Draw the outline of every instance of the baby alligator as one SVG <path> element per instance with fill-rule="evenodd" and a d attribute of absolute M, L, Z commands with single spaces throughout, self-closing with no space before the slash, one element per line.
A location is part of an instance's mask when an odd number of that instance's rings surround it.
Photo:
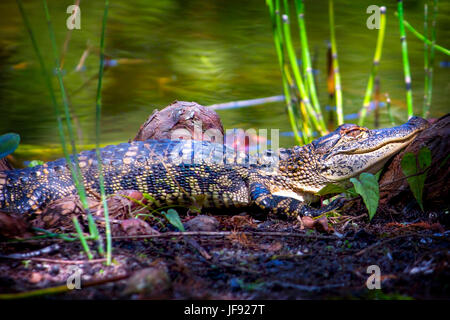
<path fill-rule="evenodd" d="M 149 194 L 155 199 L 154 206 L 178 205 L 189 206 L 193 201 L 200 202 L 203 208 L 230 208 L 257 207 L 266 213 L 287 216 L 317 215 L 330 208 L 317 209 L 307 205 L 320 199 L 315 193 L 330 183 L 343 183 L 363 172 L 377 172 L 395 154 L 410 143 L 420 131 L 429 126 L 426 120 L 415 117 L 399 127 L 371 130 L 356 125 L 346 124 L 305 146 L 266 152 L 257 156 L 251 156 L 220 144 L 203 141 L 185 140 L 149 140 L 109 146 L 101 149 L 101 155 L 106 193 L 113 194 L 120 190 L 138 190 Z M 53 201 L 76 193 L 69 168 L 64 158 L 31 168 L 0 172 L 0 212 L 28 213 L 40 210 Z M 77 156 L 87 191 L 99 192 L 98 169 L 95 151 L 84 151 Z"/>

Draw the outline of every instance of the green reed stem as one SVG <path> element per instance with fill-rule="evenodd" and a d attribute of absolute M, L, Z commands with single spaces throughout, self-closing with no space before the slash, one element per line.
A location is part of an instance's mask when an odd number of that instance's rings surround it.
<path fill-rule="evenodd" d="M 82 178 L 79 166 L 78 165 L 78 160 L 74 136 L 71 120 L 66 92 L 63 82 L 57 50 L 55 37 L 49 12 L 46 0 L 43 0 L 44 9 L 50 37 L 55 63 L 55 69 L 57 78 L 60 86 L 64 109 L 66 119 L 66 123 L 71 144 L 73 157 L 75 163 L 75 167 L 71 165 L 71 161 L 68 161 L 68 164 L 71 169 L 73 179 L 82 203 L 84 208 L 89 211 L 86 195 L 84 187 L 81 182 Z"/>
<path fill-rule="evenodd" d="M 311 62 L 309 49 L 306 30 L 304 18 L 304 4 L 302 0 L 295 0 L 295 4 L 299 27 L 301 46 L 303 66 L 304 71 L 303 73 L 306 78 L 307 93 L 308 91 L 311 97 L 312 103 L 316 112 L 321 118 L 322 123 L 321 124 L 325 129 L 326 127 L 322 114 L 317 94 Z"/>
<path fill-rule="evenodd" d="M 404 73 L 406 90 L 406 98 L 408 113 L 408 118 L 413 117 L 413 107 L 411 77 L 408 53 L 407 43 L 405 30 L 403 10 L 403 0 L 398 0 L 398 15 L 400 32 L 402 52 L 402 56 Z"/>
<path fill-rule="evenodd" d="M 340 76 L 338 60 L 337 48 L 335 36 L 334 19 L 334 7 L 333 0 L 329 0 L 329 17 L 331 45 L 332 59 L 334 72 L 335 84 L 336 109 L 337 117 L 337 124 L 340 125 L 344 123 L 344 118 L 342 96 L 341 81 Z"/>
<path fill-rule="evenodd" d="M 450 55 L 450 50 L 446 48 L 435 43 L 433 45 L 433 42 L 429 40 L 423 35 L 410 25 L 408 21 L 404 20 L 403 19 L 404 25 L 408 30 L 409 31 L 419 39 L 424 42 L 425 42 L 431 47 L 447 55 Z M 398 16 L 398 12 L 395 12 L 395 15 Z M 435 1 L 436 3 L 436 8 L 437 6 L 437 1 Z"/>
<path fill-rule="evenodd" d="M 375 128 L 379 128 L 379 123 L 380 123 L 379 119 L 380 99 L 380 77 L 377 75 L 375 79 L 375 89 L 373 101 L 374 101 L 374 126 Z"/>
<path fill-rule="evenodd" d="M 435 46 L 436 40 L 436 21 L 438 9 L 438 0 L 433 0 L 433 16 L 431 32 L 431 39 L 432 43 L 430 47 L 430 52 L 428 68 L 428 80 L 427 84 L 428 86 L 426 89 L 427 91 L 425 95 L 427 97 L 424 110 L 423 111 L 423 118 L 428 118 L 431 106 L 432 96 L 432 85 L 433 73 L 435 53 L 436 45 Z"/>
<path fill-rule="evenodd" d="M 48 88 L 53 106 L 57 122 L 58 130 L 61 142 L 64 155 L 68 166 L 72 175 L 72 179 L 73 179 L 81 198 L 84 191 L 83 187 L 80 194 L 80 189 L 78 180 L 77 175 L 69 155 L 65 138 L 62 119 L 51 80 L 49 75 L 41 53 L 38 46 L 35 38 L 30 24 L 27 16 L 25 12 L 21 1 L 17 0 L 17 2 L 19 9 L 32 42 L 32 44 L 40 64 L 41 70 Z M 48 14 L 48 10 L 46 2 L 44 0 L 44 9 L 45 7 L 47 21 L 49 25 L 49 29 L 51 29 L 50 17 Z M 56 60 L 56 65 L 59 66 L 59 64 Z M 90 251 L 86 251 L 87 254 Z M 72 140 L 73 142 L 73 135 Z"/>
<path fill-rule="evenodd" d="M 306 108 L 309 118 L 313 124 L 317 131 L 319 131 L 322 135 L 326 133 L 326 127 L 324 123 L 323 118 L 320 113 L 318 114 L 314 109 L 306 92 L 305 86 L 302 78 L 300 73 L 300 69 L 298 65 L 297 59 L 293 45 L 292 40 L 290 29 L 289 12 L 288 4 L 287 0 L 283 0 L 285 14 L 280 17 L 281 14 L 278 9 L 278 18 L 281 18 L 283 22 L 282 26 L 283 34 L 285 42 L 287 54 L 290 62 L 295 81 L 299 91 L 299 94 Z M 277 3 L 280 1 L 278 0 L 275 2 Z"/>
<path fill-rule="evenodd" d="M 273 0 L 265 0 L 268 7 L 272 23 L 274 41 L 281 72 L 282 76 L 282 81 L 284 94 L 288 112 L 288 116 L 290 123 L 292 129 L 294 133 L 294 137 L 297 143 L 304 143 L 304 142 L 298 133 L 299 129 L 298 130 L 297 122 L 293 108 L 291 95 L 290 92 L 290 87 L 287 78 L 287 74 L 288 70 L 285 66 L 282 35 L 281 32 L 281 28 L 279 20 L 278 20 L 275 12 L 280 9 L 274 6 Z"/>
<path fill-rule="evenodd" d="M 59 135 L 64 155 L 71 171 L 73 175 L 72 163 L 70 160 L 70 156 L 68 151 L 65 137 L 64 132 L 62 119 L 51 80 L 41 53 L 38 46 L 33 32 L 27 16 L 24 10 L 23 5 L 21 0 L 16 0 L 17 4 L 25 25 L 28 32 L 35 52 L 38 59 L 45 82 L 49 91 L 50 97 L 53 105 L 57 123 Z"/>
<path fill-rule="evenodd" d="M 429 52 L 428 44 L 425 40 L 424 42 L 424 75 L 425 73 L 424 82 L 424 96 L 423 113 L 425 114 L 426 107 L 428 99 L 427 96 L 429 84 L 429 57 L 428 50 Z M 427 38 L 428 38 L 428 6 L 426 2 L 424 5 L 424 33 Z"/>
<path fill-rule="evenodd" d="M 379 65 L 382 54 L 382 49 L 384 40 L 386 21 L 386 7 L 380 7 L 380 27 L 377 40 L 376 48 L 373 62 L 367 86 L 364 100 L 363 105 L 360 111 L 359 125 L 363 127 L 366 115 L 366 114 L 370 106 L 373 90 L 374 81 L 377 75 Z"/>
<path fill-rule="evenodd" d="M 89 213 L 87 216 L 88 225 L 90 233 L 90 238 L 91 238 L 97 242 L 97 245 L 98 251 L 100 255 L 104 255 L 104 248 L 103 241 L 102 237 L 101 237 L 96 224 L 91 214 Z"/>
<path fill-rule="evenodd" d="M 386 98 L 386 102 L 387 112 L 392 126 L 395 126 L 395 121 L 392 113 L 391 106 L 391 100 L 388 93 L 385 94 Z"/>
<path fill-rule="evenodd" d="M 67 162 L 71 170 L 72 178 L 76 187 L 80 200 L 87 215 L 90 234 L 94 236 L 98 243 L 98 249 L 101 254 L 103 251 L 102 241 L 95 223 L 93 221 L 87 200 L 86 192 L 83 183 L 83 179 L 79 165 L 74 135 L 70 116 L 68 99 L 66 93 L 61 72 L 59 58 L 57 51 L 55 36 L 48 8 L 47 1 L 43 0 L 43 4 L 51 42 L 54 59 L 56 75 L 58 80 L 61 92 L 69 137 L 71 144 L 74 164 L 72 167 L 70 159 Z"/>
<path fill-rule="evenodd" d="M 73 217 L 72 220 L 76 230 L 81 243 L 84 250 L 89 260 L 93 259 L 93 256 L 90 250 L 85 237 L 83 234 L 82 230 L 77 217 Z"/>
<path fill-rule="evenodd" d="M 112 251 L 112 245 L 111 230 L 109 218 L 109 213 L 107 204 L 106 199 L 106 195 L 104 185 L 104 178 L 102 166 L 102 160 L 100 152 L 100 125 L 102 98 L 101 94 L 102 84 L 104 65 L 104 42 L 109 2 L 108 0 L 105 0 L 105 4 L 100 43 L 100 61 L 98 83 L 97 89 L 96 108 L 96 153 L 98 166 L 99 178 L 99 182 L 103 207 L 104 211 L 105 225 L 105 230 L 107 242 L 107 265 L 111 265 Z"/>

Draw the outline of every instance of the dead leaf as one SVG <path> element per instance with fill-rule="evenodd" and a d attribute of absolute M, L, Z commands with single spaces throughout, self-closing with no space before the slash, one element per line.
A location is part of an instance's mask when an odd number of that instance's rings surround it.
<path fill-rule="evenodd" d="M 120 224 L 115 224 L 112 229 L 113 236 L 127 236 L 148 235 L 154 235 L 161 234 L 157 230 L 153 229 L 148 223 L 142 220 L 138 219 L 127 219 L 120 222 Z"/>
<path fill-rule="evenodd" d="M 265 244 L 261 245 L 261 249 L 271 252 L 275 252 L 281 250 L 283 248 L 283 244 L 281 242 L 277 241 L 274 242 L 270 244 Z"/>
<path fill-rule="evenodd" d="M 38 283 L 42 280 L 43 276 L 40 273 L 36 272 L 32 272 L 31 276 L 30 277 L 29 282 L 34 284 Z"/>
<path fill-rule="evenodd" d="M 334 231 L 333 228 L 328 225 L 328 221 L 327 217 L 324 216 L 318 219 L 312 219 L 314 218 L 307 216 L 305 216 L 300 218 L 299 220 L 301 224 L 301 229 L 313 229 L 323 233 L 330 233 Z"/>

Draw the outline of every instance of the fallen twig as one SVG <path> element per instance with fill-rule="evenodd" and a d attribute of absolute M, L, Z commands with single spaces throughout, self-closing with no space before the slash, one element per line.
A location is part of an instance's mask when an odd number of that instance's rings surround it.
<path fill-rule="evenodd" d="M 185 237 L 186 243 L 188 244 L 197 250 L 206 260 L 210 260 L 212 257 L 196 240 L 189 237 Z"/>
<path fill-rule="evenodd" d="M 89 260 L 62 260 L 58 259 L 38 258 L 31 258 L 27 260 L 29 260 L 37 262 L 53 263 L 58 264 L 79 264 L 96 263 L 105 262 L 106 260 L 106 258 L 97 259 Z"/>
<path fill-rule="evenodd" d="M 59 286 L 40 289 L 29 291 L 24 292 L 12 293 L 0 294 L 0 300 L 5 300 L 26 298 L 51 294 L 63 293 L 72 290 L 68 288 L 67 283 Z M 127 274 L 123 275 L 105 279 L 86 281 L 87 282 L 82 282 L 81 287 L 83 288 L 95 286 L 100 285 L 106 283 L 118 281 L 128 278 L 131 274 Z"/>
<path fill-rule="evenodd" d="M 126 236 L 117 236 L 111 237 L 116 240 L 125 239 L 136 239 L 159 238 L 175 237 L 194 236 L 204 236 L 221 237 L 225 237 L 236 233 L 237 232 L 225 231 L 212 232 L 206 231 L 190 231 L 186 232 L 167 232 L 159 234 L 144 235 Z M 298 237 L 302 238 L 325 239 L 338 239 L 334 236 L 330 236 L 311 234 L 302 233 L 282 232 L 253 232 L 249 231 L 247 232 L 238 232 L 241 234 L 256 236 L 281 237 Z"/>
<path fill-rule="evenodd" d="M 6 255 L 0 254 L 0 258 L 9 259 L 16 259 L 20 260 L 29 259 L 36 256 L 48 253 L 51 253 L 56 251 L 60 249 L 60 247 L 58 244 L 54 244 L 47 247 L 42 248 L 37 250 L 25 253 L 15 253 Z"/>

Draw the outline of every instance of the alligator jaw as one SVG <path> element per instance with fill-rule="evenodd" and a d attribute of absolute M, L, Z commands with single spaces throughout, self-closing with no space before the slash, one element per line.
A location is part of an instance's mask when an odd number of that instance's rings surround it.
<path fill-rule="evenodd" d="M 323 156 L 319 165 L 320 175 L 331 182 L 337 182 L 344 181 L 357 176 L 363 172 L 368 172 L 375 173 L 382 168 L 389 159 L 412 142 L 419 133 L 428 127 L 428 122 L 422 118 L 413 117 L 406 123 L 397 127 L 374 130 L 370 130 L 355 126 L 351 128 L 350 132 L 358 130 L 359 137 L 347 136 L 345 131 L 332 148 Z"/>

